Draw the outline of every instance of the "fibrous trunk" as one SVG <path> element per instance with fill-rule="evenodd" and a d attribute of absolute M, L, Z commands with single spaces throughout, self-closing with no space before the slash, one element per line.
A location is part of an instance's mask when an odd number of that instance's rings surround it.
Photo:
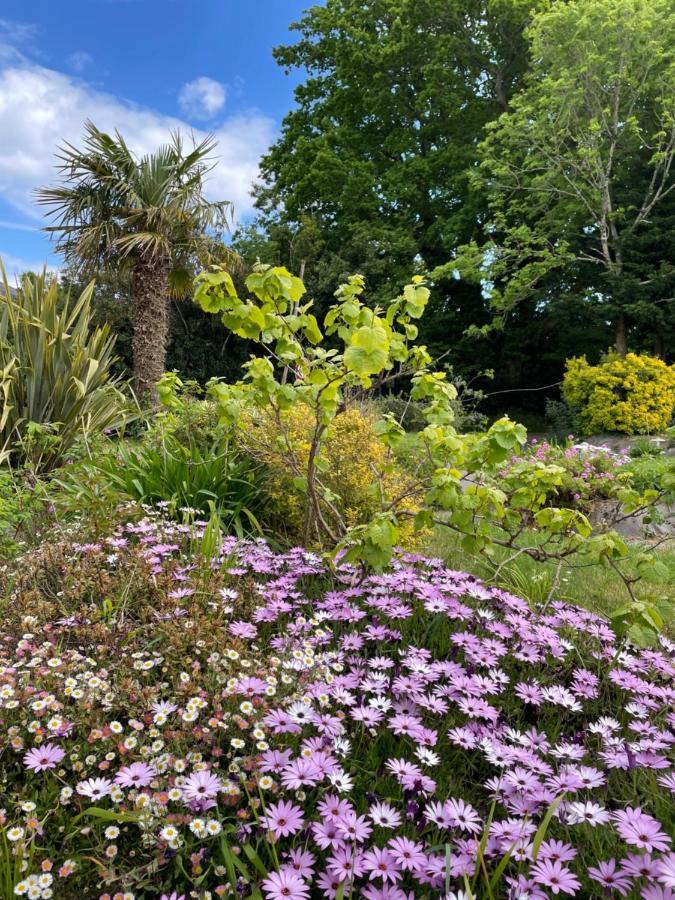
<path fill-rule="evenodd" d="M 138 396 L 146 402 L 157 403 L 156 384 L 165 371 L 166 348 L 168 333 L 168 319 L 167 302 L 169 267 L 168 257 L 157 254 L 140 258 L 134 267 L 132 283 L 133 335 L 132 341 L 134 376 L 135 385 Z"/>

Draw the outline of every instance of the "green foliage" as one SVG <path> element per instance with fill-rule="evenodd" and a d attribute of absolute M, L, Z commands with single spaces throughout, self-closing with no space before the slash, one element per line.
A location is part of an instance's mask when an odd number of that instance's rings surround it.
<path fill-rule="evenodd" d="M 581 433 L 588 434 L 606 431 L 633 434 L 650 434 L 663 432 L 671 421 L 675 407 L 675 366 L 669 366 L 659 359 L 630 353 L 624 358 L 612 356 L 598 366 L 590 366 L 584 357 L 569 360 L 562 388 L 563 396 L 571 409 Z"/>
<path fill-rule="evenodd" d="M 545 403 L 545 410 L 546 418 L 556 438 L 562 438 L 567 436 L 571 433 L 573 426 L 571 415 L 568 405 L 564 401 L 548 398 Z"/>
<path fill-rule="evenodd" d="M 451 402 L 454 418 L 454 427 L 460 432 L 482 430 L 486 425 L 488 418 L 477 409 L 485 397 L 485 392 L 474 386 L 476 379 L 491 379 L 495 373 L 491 371 L 479 372 L 475 378 L 469 379 L 455 374 L 451 366 L 445 366 L 444 370 L 458 395 Z M 392 393 L 362 401 L 363 409 L 378 418 L 393 416 L 407 432 L 419 432 L 426 426 L 423 403 L 412 400 L 407 393 L 397 394 Z"/>
<path fill-rule="evenodd" d="M 183 383 L 175 373 L 166 373 L 158 386 L 164 405 L 152 418 L 147 428 L 133 441 L 99 444 L 87 457 L 56 471 L 48 482 L 41 483 L 42 491 L 58 517 L 67 522 L 82 516 L 99 529 L 118 517 L 120 509 L 131 500 L 160 507 L 178 521 L 217 517 L 221 530 L 242 535 L 260 532 L 268 499 L 265 487 L 267 473 L 261 462 L 255 462 L 229 439 L 228 431 L 218 422 L 218 405 L 203 396 L 203 390 L 193 382 Z"/>
<path fill-rule="evenodd" d="M 575 0 L 543 6 L 527 32 L 533 61 L 522 90 L 512 100 L 511 109 L 489 126 L 481 148 L 482 162 L 476 173 L 477 185 L 491 194 L 491 227 L 488 241 L 468 243 L 449 267 L 489 286 L 493 308 L 503 322 L 515 305 L 527 298 L 542 300 L 552 289 L 564 294 L 572 289 L 589 303 L 600 305 L 616 327 L 617 350 L 626 351 L 626 328 L 633 323 L 646 323 L 659 339 L 673 327 L 671 296 L 675 275 L 675 261 L 667 234 L 672 228 L 675 118 L 672 103 L 675 84 L 675 13 L 669 0 Z"/>
<path fill-rule="evenodd" d="M 166 369 L 178 371 L 182 377 L 204 384 L 212 377 L 236 378 L 248 356 L 247 343 L 227 331 L 218 320 L 187 300 L 171 297 L 168 302 L 168 334 L 166 352 Z M 133 318 L 132 285 L 129 272 L 98 272 L 92 303 L 92 317 L 95 325 L 107 324 L 116 336 L 115 350 L 117 358 L 112 371 L 128 379 L 133 371 Z M 60 289 L 78 294 L 86 285 L 86 281 L 75 272 L 69 269 L 60 277 Z"/>
<path fill-rule="evenodd" d="M 474 146 L 484 124 L 500 113 L 519 84 L 527 61 L 522 33 L 536 2 L 433 0 L 418 5 L 399 0 L 384 4 L 375 0 L 330 0 L 323 6 L 311 7 L 293 27 L 300 39 L 274 50 L 279 65 L 301 70 L 307 79 L 296 91 L 297 107 L 286 115 L 281 136 L 262 161 L 263 184 L 257 203 L 273 221 L 302 229 L 290 263 L 297 269 L 304 258 L 310 266 L 319 251 L 321 267 L 332 271 L 332 290 L 351 271 L 359 271 L 391 286 L 410 272 L 418 253 L 427 265 L 436 265 L 455 242 L 476 228 L 476 199 L 467 191 L 467 172 L 474 159 Z"/>
<path fill-rule="evenodd" d="M 168 284 L 173 295 L 182 296 L 189 292 L 191 280 L 191 257 L 212 249 L 213 239 L 206 236 L 207 229 L 219 234 L 225 230 L 231 204 L 227 201 L 207 202 L 202 195 L 204 178 L 210 169 L 209 156 L 215 145 L 214 139 L 207 138 L 186 152 L 180 134 L 174 133 L 170 143 L 139 159 L 134 155 L 118 131 L 112 136 L 100 131 L 93 123 L 87 121 L 82 151 L 67 143 L 61 149 L 59 159 L 64 182 L 57 187 L 39 189 L 37 199 L 57 221 L 46 229 L 55 236 L 57 249 L 76 270 L 92 265 L 109 268 L 111 264 L 123 271 L 144 258 L 167 257 L 172 261 Z"/>
<path fill-rule="evenodd" d="M 557 505 L 556 499 L 568 476 L 565 466 L 541 458 L 519 456 L 526 439 L 526 429 L 506 418 L 498 419 L 486 433 L 459 435 L 453 425 L 453 402 L 458 394 L 444 371 L 435 371 L 425 347 L 413 342 L 430 294 L 419 276 L 385 307 L 368 308 L 363 302 L 363 278 L 354 275 L 336 291 L 336 303 L 324 317 L 323 330 L 335 344 L 326 350 L 310 303 L 303 303 L 304 285 L 285 269 L 259 265 L 245 283 L 252 296 L 242 301 L 227 273 L 219 270 L 200 274 L 195 298 L 203 308 L 217 312 L 230 327 L 256 341 L 269 356 L 252 358 L 245 366 L 246 376 L 236 384 L 212 383 L 208 391 L 218 402 L 223 423 L 232 429 L 248 415 L 264 414 L 276 421 L 290 484 L 302 500 L 304 515 L 302 534 L 306 545 L 317 541 L 344 551 L 348 560 L 379 567 L 386 565 L 401 535 L 401 522 L 412 517 L 418 530 L 438 523 L 461 534 L 464 550 L 494 558 L 500 547 L 536 560 L 563 559 L 583 551 L 587 558 L 611 560 L 613 565 L 629 551 L 616 534 L 594 531 L 578 508 Z M 384 472 L 372 470 L 373 493 L 380 501 L 366 522 L 348 523 L 329 483 L 334 463 L 326 452 L 328 433 L 354 397 L 399 377 L 410 378 L 412 401 L 421 404 L 426 425 L 418 434 L 419 454 L 405 489 L 393 499 L 384 491 Z M 394 451 L 405 435 L 400 423 L 390 414 L 374 424 L 382 444 Z M 625 484 L 616 495 L 627 514 L 655 504 L 657 492 L 642 496 Z M 300 442 L 288 424 L 288 410 L 310 423 Z M 405 499 L 420 498 L 417 511 L 405 507 Z"/>
<path fill-rule="evenodd" d="M 633 460 L 626 467 L 632 475 L 632 483 L 636 490 L 640 491 L 653 490 L 662 491 L 666 489 L 668 475 L 672 478 L 675 474 L 675 457 L 662 454 L 658 456 L 647 455 Z"/>
<path fill-rule="evenodd" d="M 629 456 L 634 459 L 638 459 L 648 457 L 660 457 L 663 453 L 663 447 L 658 443 L 647 437 L 641 437 L 634 441 L 629 449 Z"/>
<path fill-rule="evenodd" d="M 378 418 L 391 416 L 399 422 L 406 432 L 417 432 L 423 429 L 426 423 L 424 416 L 424 408 L 422 403 L 412 401 L 408 396 L 392 394 L 362 402 L 362 407 L 366 413 L 369 413 Z"/>
<path fill-rule="evenodd" d="M 320 478 L 328 500 L 321 513 L 335 529 L 342 523 L 347 527 L 369 522 L 384 504 L 396 501 L 409 512 L 418 511 L 416 484 L 378 434 L 378 424 L 372 415 L 365 414 L 358 408 L 350 408 L 332 418 L 322 440 L 320 460 Z M 266 488 L 270 500 L 265 513 L 274 533 L 283 534 L 294 542 L 300 538 L 306 514 L 307 492 L 299 489 L 307 479 L 288 464 L 290 444 L 299 466 L 306 468 L 316 424 L 303 405 L 285 410 L 280 417 L 263 409 L 242 417 L 235 432 L 235 442 L 267 469 Z M 419 536 L 414 532 L 412 517 L 399 521 L 398 540 L 400 546 L 411 549 L 419 543 Z"/>
<path fill-rule="evenodd" d="M 653 598 L 646 600 L 634 598 L 629 602 L 621 606 L 610 614 L 612 626 L 618 636 L 627 638 L 633 644 L 638 647 L 651 647 L 657 645 L 659 636 L 668 623 L 672 623 L 675 612 L 673 604 L 663 599 Z"/>
<path fill-rule="evenodd" d="M 34 502 L 33 494 L 23 483 L 20 477 L 8 469 L 0 469 L 0 558 L 8 558 L 12 553 L 17 552 L 24 525 L 29 521 L 33 512 Z"/>
<path fill-rule="evenodd" d="M 184 381 L 174 372 L 166 372 L 157 386 L 161 407 L 152 419 L 143 441 L 155 447 L 160 446 L 165 439 L 169 438 L 190 448 L 197 447 L 207 453 L 217 454 L 227 442 L 227 429 L 220 423 L 218 406 L 213 400 L 205 396 L 204 389 L 195 381 Z"/>
<path fill-rule="evenodd" d="M 130 405 L 120 390 L 121 384 L 110 372 L 113 360 L 114 338 L 107 327 L 93 328 L 91 322 L 91 298 L 94 284 L 89 285 L 75 301 L 68 297 L 60 301 L 57 283 L 44 273 L 40 276 L 25 275 L 15 296 L 11 296 L 6 277 L 0 312 L 0 459 L 25 460 L 28 456 L 35 467 L 47 469 L 59 463 L 78 440 L 93 438 L 105 430 L 122 428 L 130 413 Z"/>
<path fill-rule="evenodd" d="M 424 272 L 447 260 L 459 245 L 481 234 L 486 210 L 485 191 L 470 188 L 468 174 L 476 162 L 476 151 L 485 124 L 503 113 L 520 86 L 529 61 L 523 32 L 540 0 L 425 0 L 421 4 L 402 0 L 333 0 L 308 7 L 292 27 L 294 39 L 274 50 L 278 64 L 298 75 L 294 106 L 284 118 L 281 135 L 261 161 L 262 182 L 255 203 L 262 213 L 257 223 L 236 233 L 234 247 L 249 261 L 284 266 L 304 279 L 320 319 L 331 305 L 335 289 L 355 271 L 365 276 L 371 304 L 388 300 L 414 271 Z M 433 298 L 421 328 L 432 355 L 445 353 L 451 344 L 456 372 L 471 375 L 502 356 L 500 346 L 480 347 L 481 363 L 476 365 L 476 344 L 463 334 L 472 323 L 489 321 L 490 314 L 480 287 L 449 278 L 431 285 Z"/>
<path fill-rule="evenodd" d="M 218 455 L 211 455 L 196 448 L 188 449 L 175 440 L 167 439 L 161 448 L 145 446 L 121 445 L 117 454 L 94 466 L 114 489 L 124 496 L 144 503 L 165 505 L 171 515 L 180 517 L 185 510 L 207 514 L 213 504 L 226 528 L 240 535 L 259 529 L 256 513 L 261 504 L 262 477 L 259 468 L 227 449 Z"/>
<path fill-rule="evenodd" d="M 523 453 L 513 457 L 504 468 L 504 474 L 514 465 L 537 461 L 557 466 L 563 470 L 563 477 L 549 498 L 554 505 L 578 509 L 587 513 L 591 510 L 595 501 L 620 499 L 626 486 L 634 486 L 630 472 L 626 466 L 627 457 L 612 452 L 609 448 L 542 442 L 532 439 Z M 618 516 L 622 507 L 620 502 L 616 506 Z"/>
<path fill-rule="evenodd" d="M 170 515 L 180 518 L 182 513 L 189 512 L 207 514 L 215 507 L 225 529 L 240 535 L 260 530 L 257 515 L 262 504 L 263 481 L 260 467 L 226 449 L 219 455 L 206 454 L 198 448 L 187 449 L 175 440 L 167 439 L 161 448 L 121 446 L 116 457 L 105 461 L 99 469 L 114 489 L 126 496 L 145 503 L 165 505 Z"/>

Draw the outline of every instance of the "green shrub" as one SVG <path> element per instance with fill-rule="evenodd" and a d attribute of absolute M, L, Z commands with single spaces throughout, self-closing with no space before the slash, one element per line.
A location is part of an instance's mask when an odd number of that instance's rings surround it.
<path fill-rule="evenodd" d="M 363 303 L 364 277 L 354 275 L 336 291 L 336 303 L 325 314 L 322 331 L 309 303 L 301 303 L 305 290 L 302 281 L 284 269 L 257 265 L 244 283 L 251 296 L 241 299 L 229 274 L 222 269 L 199 274 L 194 300 L 204 309 L 217 314 L 233 333 L 260 344 L 265 355 L 252 356 L 244 368 L 244 377 L 234 384 L 212 381 L 207 389 L 218 403 L 222 420 L 233 432 L 262 415 L 273 420 L 279 435 L 272 446 L 283 455 L 283 471 L 302 511 L 302 537 L 305 546 L 318 543 L 344 552 L 346 561 L 378 567 L 388 564 L 406 526 L 420 530 L 442 525 L 461 534 L 465 550 L 493 557 L 498 546 L 540 561 L 565 559 L 577 552 L 594 561 L 623 559 L 629 551 L 619 536 L 601 525 L 595 528 L 577 508 L 552 505 L 549 500 L 562 487 L 567 473 L 564 466 L 530 458 L 508 465 L 526 441 L 526 430 L 505 417 L 495 421 L 485 433 L 457 434 L 451 402 L 458 397 L 457 386 L 448 379 L 448 372 L 434 370 L 426 347 L 414 343 L 419 333 L 415 321 L 422 316 L 431 293 L 418 275 L 385 307 L 372 308 Z M 337 467 L 330 454 L 330 431 L 358 399 L 398 377 L 410 379 L 412 400 L 423 402 L 426 427 L 417 435 L 420 442 L 419 466 L 410 468 L 399 491 L 387 492 L 386 479 L 391 467 L 367 466 L 361 479 L 374 503 L 363 521 L 349 521 L 338 491 L 331 486 Z M 376 420 L 371 429 L 394 462 L 395 449 L 407 435 L 392 415 Z M 658 493 L 641 496 L 626 484 L 616 495 L 626 516 L 656 503 Z M 357 428 L 356 463 L 365 459 Z M 305 430 L 297 439 L 292 425 L 297 418 Z M 341 346 L 322 346 L 326 335 Z"/>
<path fill-rule="evenodd" d="M 92 282 L 75 301 L 60 298 L 56 279 L 48 280 L 47 275 L 25 275 L 15 296 L 11 296 L 5 272 L 0 262 L 0 274 L 4 283 L 4 295 L 0 300 L 0 459 L 22 462 L 28 458 L 37 468 L 48 469 L 58 464 L 79 439 L 122 427 L 128 417 L 129 405 L 121 391 L 119 380 L 111 376 L 110 367 L 113 361 L 114 338 L 107 327 L 92 328 L 90 304 L 94 286 Z"/>
<path fill-rule="evenodd" d="M 211 452 L 195 447 L 186 447 L 174 438 L 166 437 L 161 446 L 121 444 L 116 454 L 85 467 L 85 472 L 93 470 L 104 477 L 108 484 L 126 499 L 134 499 L 144 503 L 164 506 L 170 515 L 180 518 L 186 509 L 206 515 L 215 509 L 226 528 L 240 535 L 260 530 L 258 516 L 264 503 L 264 473 L 262 467 L 225 445 L 219 452 Z"/>
<path fill-rule="evenodd" d="M 35 511 L 34 496 L 10 470 L 0 470 L 0 559 L 7 558 L 18 550 L 26 523 L 30 520 Z"/>
<path fill-rule="evenodd" d="M 198 383 L 192 380 L 183 382 L 175 372 L 166 372 L 158 384 L 158 391 L 162 407 L 154 416 L 144 438 L 145 443 L 158 448 L 167 437 L 189 447 L 197 447 L 206 452 L 217 453 L 228 441 L 228 431 L 221 422 L 218 406 L 212 398 L 205 396 L 204 388 Z"/>
<path fill-rule="evenodd" d="M 545 413 L 546 419 L 554 435 L 558 438 L 563 438 L 571 433 L 573 427 L 570 409 L 565 401 L 548 398 L 545 403 Z"/>
<path fill-rule="evenodd" d="M 632 445 L 629 450 L 629 456 L 635 459 L 645 457 L 657 457 L 663 455 L 663 448 L 646 437 L 639 437 Z"/>
<path fill-rule="evenodd" d="M 407 432 L 421 432 L 427 424 L 424 414 L 424 403 L 412 400 L 404 394 L 399 395 L 392 394 L 365 401 L 360 404 L 365 414 L 373 418 L 381 418 L 391 414 Z M 458 396 L 449 402 L 454 416 L 453 424 L 457 431 L 464 432 L 484 429 L 487 420 L 485 416 L 477 411 L 475 407 L 482 397 L 482 393 L 469 388 L 465 381 L 456 377 L 452 382 L 458 391 Z"/>
<path fill-rule="evenodd" d="M 629 458 L 625 455 L 613 453 L 609 448 L 584 445 L 564 446 L 533 439 L 520 454 L 515 454 L 501 472 L 501 476 L 507 476 L 512 469 L 525 463 L 542 463 L 560 468 L 561 478 L 552 488 L 548 500 L 558 506 L 580 510 L 587 514 L 595 501 L 619 497 L 624 488 L 633 484 L 626 464 Z"/>
<path fill-rule="evenodd" d="M 655 490 L 660 491 L 666 488 L 665 480 L 666 474 L 675 475 L 675 457 L 668 457 L 664 454 L 658 455 L 647 455 L 633 459 L 625 468 L 632 474 L 632 485 L 637 491 Z"/>
<path fill-rule="evenodd" d="M 423 404 L 412 400 L 404 395 L 398 395 L 390 394 L 361 403 L 364 414 L 378 418 L 391 414 L 407 432 L 414 432 L 421 431 L 426 425 Z"/>
<path fill-rule="evenodd" d="M 563 395 L 572 412 L 580 433 L 587 434 L 606 431 L 633 434 L 651 434 L 663 431 L 671 420 L 675 404 L 675 366 L 669 366 L 660 359 L 631 353 L 624 358 L 612 354 L 599 366 L 592 366 L 582 357 L 568 360 L 562 388 Z"/>

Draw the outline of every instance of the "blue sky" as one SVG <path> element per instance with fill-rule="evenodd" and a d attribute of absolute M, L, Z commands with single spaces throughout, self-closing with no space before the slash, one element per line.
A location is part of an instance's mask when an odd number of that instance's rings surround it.
<path fill-rule="evenodd" d="M 49 241 L 39 230 L 43 220 L 30 195 L 35 187 L 54 181 L 54 151 L 61 140 L 77 143 L 86 117 L 106 130 L 118 127 L 136 151 L 148 151 L 161 142 L 172 127 L 217 134 L 219 162 L 207 190 L 213 198 L 233 200 L 239 220 L 250 215 L 250 187 L 256 176 L 258 159 L 275 137 L 284 114 L 291 105 L 297 74 L 287 75 L 273 61 L 271 47 L 295 38 L 287 29 L 312 0 L 84 0 L 4 0 L 0 6 L 0 254 L 10 271 L 58 261 L 51 253 Z"/>

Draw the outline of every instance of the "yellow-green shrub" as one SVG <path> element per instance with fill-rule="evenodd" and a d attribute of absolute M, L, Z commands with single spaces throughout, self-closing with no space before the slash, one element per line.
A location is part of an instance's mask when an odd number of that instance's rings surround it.
<path fill-rule="evenodd" d="M 630 353 L 624 358 L 614 354 L 597 366 L 590 366 L 584 356 L 568 360 L 562 387 L 562 393 L 574 416 L 580 431 L 585 434 L 604 431 L 637 434 L 661 432 L 669 425 L 675 406 L 675 368 L 654 357 Z"/>
<path fill-rule="evenodd" d="M 335 506 L 348 527 L 366 523 L 387 503 L 405 493 L 413 481 L 393 458 L 373 429 L 373 421 L 356 409 L 350 409 L 337 415 L 330 425 L 322 447 L 323 469 L 320 482 L 336 496 Z M 314 423 L 306 406 L 299 405 L 284 413 L 282 423 L 263 413 L 241 419 L 238 431 L 238 439 L 249 453 L 263 462 L 270 473 L 267 491 L 276 518 L 294 535 L 301 533 L 306 495 L 292 482 L 307 462 Z M 413 548 L 416 537 L 411 518 L 402 517 L 399 544 L 404 547 Z M 398 508 L 416 513 L 418 507 L 413 497 L 407 497 Z M 293 470 L 292 455 L 298 460 L 298 473 Z M 289 452 L 286 441 L 290 442 L 293 453 Z"/>

